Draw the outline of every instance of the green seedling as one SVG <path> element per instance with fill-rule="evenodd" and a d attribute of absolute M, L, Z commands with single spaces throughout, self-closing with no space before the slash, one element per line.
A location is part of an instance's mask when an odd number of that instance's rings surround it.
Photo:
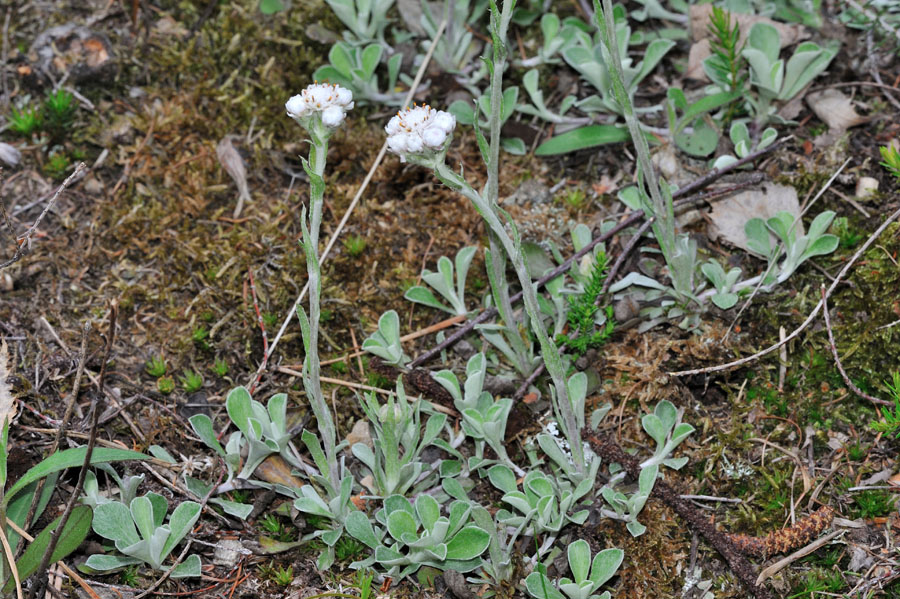
<path fill-rule="evenodd" d="M 346 532 L 375 551 L 371 557 L 351 564 L 351 568 L 367 568 L 376 563 L 387 569 L 387 575 L 397 581 L 415 573 L 421 566 L 430 566 L 444 570 L 448 569 L 463 573 L 469 572 L 479 567 L 482 561 L 480 557 L 490 542 L 490 534 L 470 521 L 471 507 L 467 501 L 455 500 L 449 506 L 444 516 L 436 499 L 426 494 L 419 494 L 414 505 L 402 495 L 387 496 L 375 518 L 381 526 L 375 527 L 364 512 L 354 511 L 347 517 Z"/>
<path fill-rule="evenodd" d="M 228 364 L 225 359 L 215 358 L 213 367 L 213 371 L 215 375 L 221 378 L 226 376 L 229 372 L 229 368 Z"/>
<path fill-rule="evenodd" d="M 893 407 L 889 406 L 880 408 L 883 421 L 872 422 L 871 426 L 875 431 L 900 438 L 900 371 L 893 373 L 892 381 L 886 381 L 884 386 L 894 402 Z"/>
<path fill-rule="evenodd" d="M 409 361 L 409 357 L 403 352 L 400 337 L 400 331 L 399 316 L 396 311 L 391 310 L 381 315 L 379 319 L 377 331 L 363 342 L 362 349 L 379 357 L 387 364 L 402 367 Z"/>
<path fill-rule="evenodd" d="M 45 100 L 43 108 L 44 120 L 44 128 L 53 135 L 57 137 L 64 134 L 71 127 L 77 107 L 73 94 L 63 89 L 59 89 L 50 93 Z"/>
<path fill-rule="evenodd" d="M 182 371 L 184 376 L 179 378 L 180 381 L 183 388 L 186 393 L 193 393 L 199 391 L 203 386 L 203 379 L 201 375 L 191 370 L 187 369 Z"/>
<path fill-rule="evenodd" d="M 152 356 L 145 364 L 145 370 L 151 377 L 158 378 L 164 376 L 167 371 L 167 365 L 165 359 L 161 356 Z"/>
<path fill-rule="evenodd" d="M 365 251 L 367 244 L 366 240 L 364 237 L 357 235 L 352 235 L 344 240 L 343 244 L 350 257 L 355 258 L 361 255 Z"/>
<path fill-rule="evenodd" d="M 42 118 L 39 110 L 30 106 L 26 106 L 20 109 L 12 107 L 9 117 L 10 129 L 22 137 L 29 138 L 34 134 L 39 131 L 42 125 Z"/>

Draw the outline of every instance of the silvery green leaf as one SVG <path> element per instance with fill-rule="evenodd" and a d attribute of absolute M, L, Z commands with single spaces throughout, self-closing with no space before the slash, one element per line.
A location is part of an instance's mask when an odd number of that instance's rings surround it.
<path fill-rule="evenodd" d="M 825 255 L 834 251 L 839 246 L 839 238 L 830 234 L 826 234 L 812 242 L 803 254 L 802 260 L 805 260 L 811 257 L 819 255 Z"/>
<path fill-rule="evenodd" d="M 577 525 L 582 525 L 587 519 L 589 515 L 589 510 L 582 510 L 566 517 L 569 521 Z"/>
<path fill-rule="evenodd" d="M 203 443 L 218 453 L 219 455 L 224 457 L 226 453 L 217 438 L 211 419 L 205 414 L 197 414 L 188 419 L 194 431 L 200 438 Z"/>
<path fill-rule="evenodd" d="M 748 248 L 752 251 L 761 256 L 768 258 L 772 251 L 770 241 L 770 234 L 763 220 L 759 218 L 754 218 L 746 221 L 744 229 L 748 239 Z"/>
<path fill-rule="evenodd" d="M 532 506 L 525 494 L 519 491 L 514 491 L 504 494 L 502 500 L 509 504 L 524 514 L 528 514 L 535 506 Z"/>
<path fill-rule="evenodd" d="M 612 408 L 612 404 L 608 402 L 593 411 L 591 415 L 590 423 L 590 427 L 596 430 L 602 421 Z"/>
<path fill-rule="evenodd" d="M 148 452 L 154 457 L 161 461 L 166 462 L 170 464 L 177 464 L 178 462 L 167 450 L 162 447 L 158 445 L 152 445 L 148 447 Z"/>
<path fill-rule="evenodd" d="M 431 376 L 445 389 L 447 390 L 455 401 L 462 401 L 462 394 L 457 377 L 451 370 L 443 370 Z"/>
<path fill-rule="evenodd" d="M 588 575 L 591 568 L 591 549 L 586 540 L 580 539 L 570 544 L 566 552 L 569 559 L 569 567 L 572 571 L 572 576 L 576 583 L 581 583 L 588 579 Z"/>
<path fill-rule="evenodd" d="M 426 494 L 422 494 L 416 498 L 415 507 L 418 517 L 424 529 L 430 532 L 434 527 L 435 523 L 440 516 L 440 506 L 437 501 L 431 496 Z"/>
<path fill-rule="evenodd" d="M 639 476 L 639 489 L 641 494 L 649 496 L 655 484 L 655 482 L 658 476 L 658 466 L 654 465 L 653 466 L 649 466 L 642 469 Z"/>
<path fill-rule="evenodd" d="M 488 471 L 488 476 L 491 483 L 497 488 L 505 493 L 511 493 L 517 490 L 516 478 L 511 469 L 502 464 L 498 464 L 491 467 Z"/>
<path fill-rule="evenodd" d="M 566 471 L 571 470 L 571 465 L 568 458 L 559 447 L 556 439 L 550 435 L 545 433 L 540 433 L 537 438 L 539 445 L 546 455 L 560 468 Z"/>
<path fill-rule="evenodd" d="M 691 434 L 695 430 L 694 427 L 686 423 L 680 423 L 673 431 L 669 446 L 673 449 Z"/>
<path fill-rule="evenodd" d="M 319 537 L 326 546 L 331 547 L 335 545 L 342 535 L 343 531 L 343 527 L 340 527 L 323 532 Z"/>
<path fill-rule="evenodd" d="M 92 525 L 93 531 L 102 537 L 127 545 L 133 545 L 141 540 L 136 530 L 131 511 L 123 504 L 119 502 L 111 502 L 97 506 L 94 511 Z"/>
<path fill-rule="evenodd" d="M 641 535 L 646 531 L 646 526 L 635 520 L 633 520 L 627 523 L 626 527 L 629 532 L 633 537 L 637 537 Z"/>
<path fill-rule="evenodd" d="M 176 545 L 188 534 L 200 515 L 201 507 L 199 503 L 192 501 L 184 501 L 177 506 L 170 517 L 169 522 L 171 533 L 168 537 L 162 552 L 163 557 L 169 554 Z"/>
<path fill-rule="evenodd" d="M 668 430 L 659 418 L 654 414 L 647 414 L 642 417 L 641 421 L 643 429 L 660 445 L 664 444 Z"/>
<path fill-rule="evenodd" d="M 667 400 L 661 400 L 656 406 L 653 413 L 658 417 L 665 427 L 666 431 L 671 430 L 677 420 L 677 410 L 671 402 Z"/>
<path fill-rule="evenodd" d="M 589 577 L 593 584 L 593 590 L 596 590 L 613 577 L 623 561 L 624 553 L 621 549 L 613 548 L 600 551 L 594 558 L 592 563 Z"/>
<path fill-rule="evenodd" d="M 140 536 L 145 539 L 149 539 L 157 527 L 154 522 L 153 513 L 153 507 L 149 498 L 145 496 L 137 497 L 131 502 L 130 507 L 131 514 Z"/>
<path fill-rule="evenodd" d="M 455 478 L 444 478 L 441 482 L 442 489 L 450 496 L 458 500 L 464 501 L 468 500 L 467 494 L 459 481 Z"/>
<path fill-rule="evenodd" d="M 729 309 L 735 305 L 739 299 L 737 294 L 731 293 L 718 293 L 711 296 L 711 300 L 718 308 L 725 310 Z"/>
<path fill-rule="evenodd" d="M 670 458 L 663 461 L 664 465 L 675 470 L 680 470 L 688 461 L 688 457 L 684 457 L 676 458 Z"/>
<path fill-rule="evenodd" d="M 381 545 L 380 537 L 376 534 L 368 517 L 364 512 L 358 511 L 353 511 L 347 517 L 344 524 L 345 530 L 352 536 L 369 547 L 373 549 Z"/>
<path fill-rule="evenodd" d="M 784 243 L 788 250 L 793 246 L 795 238 L 794 221 L 794 217 L 790 212 L 782 211 L 766 220 L 766 224 L 773 233 Z"/>
<path fill-rule="evenodd" d="M 538 599 L 566 599 L 562 593 L 556 588 L 543 572 L 533 572 L 525 579 L 526 588 L 531 595 Z"/>
<path fill-rule="evenodd" d="M 143 563 L 143 560 L 138 558 L 115 555 L 92 554 L 86 561 L 85 564 L 88 568 L 101 572 L 123 568 L 129 566 Z"/>
<path fill-rule="evenodd" d="M 351 449 L 352 454 L 373 472 L 374 472 L 376 468 L 375 456 L 372 449 L 363 443 L 355 443 Z"/>
<path fill-rule="evenodd" d="M 816 239 L 820 237 L 825 233 L 835 217 L 835 213 L 832 211 L 824 211 L 817 216 L 810 225 L 807 235 L 812 239 Z"/>
<path fill-rule="evenodd" d="M 177 579 L 177 578 L 198 577 L 201 575 L 201 560 L 199 556 L 195 554 L 191 554 L 183 562 L 171 569 L 170 578 Z"/>
<path fill-rule="evenodd" d="M 612 293 L 616 293 L 632 285 L 636 285 L 660 291 L 664 291 L 668 290 L 665 286 L 655 280 L 634 271 L 628 274 L 615 284 L 611 285 L 609 291 Z"/>
<path fill-rule="evenodd" d="M 302 512 L 311 514 L 322 517 L 333 518 L 334 514 L 330 510 L 326 504 L 317 497 L 300 497 L 295 500 L 293 505 L 298 510 Z"/>
<path fill-rule="evenodd" d="M 230 390 L 226 399 L 226 410 L 231 420 L 240 431 L 246 436 L 250 437 L 250 428 L 249 421 L 252 414 L 251 402 L 252 400 L 249 392 L 243 385 Z"/>
<path fill-rule="evenodd" d="M 376 561 L 386 566 L 403 565 L 407 563 L 407 558 L 397 550 L 379 544 L 375 549 L 375 557 Z"/>
<path fill-rule="evenodd" d="M 446 545 L 447 550 L 446 559 L 461 560 L 467 560 L 472 559 L 482 554 L 487 548 L 490 542 L 490 534 L 472 523 L 462 528 Z"/>

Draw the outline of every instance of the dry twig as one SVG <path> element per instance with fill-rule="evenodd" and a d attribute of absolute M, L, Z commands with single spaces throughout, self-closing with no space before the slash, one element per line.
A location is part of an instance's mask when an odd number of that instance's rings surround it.
<path fill-rule="evenodd" d="M 87 168 L 84 162 L 78 164 L 74 172 L 62 183 L 33 224 L 22 236 L 16 237 L 14 234 L 14 239 L 17 245 L 16 250 L 13 257 L 4 262 L 0 263 L 0 270 L 18 261 L 27 251 L 28 242 L 35 233 L 42 220 L 54 205 L 61 193 L 73 183 L 83 170 Z M 12 233 L 11 225 L 8 216 L 0 198 L 0 209 L 7 226 Z"/>

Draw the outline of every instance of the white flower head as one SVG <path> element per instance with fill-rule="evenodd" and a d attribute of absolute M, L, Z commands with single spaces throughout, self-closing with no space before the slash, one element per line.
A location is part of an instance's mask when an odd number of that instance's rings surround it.
<path fill-rule="evenodd" d="M 385 129 L 388 136 L 387 142 L 390 150 L 400 156 L 403 162 L 408 155 L 415 155 L 439 152 L 444 149 L 445 144 L 455 127 L 456 119 L 452 114 L 434 109 L 427 105 L 415 106 L 399 111 L 389 122 Z"/>
<path fill-rule="evenodd" d="M 316 113 L 321 113 L 321 121 L 326 127 L 335 128 L 343 122 L 346 112 L 353 108 L 352 92 L 336 84 L 325 84 L 315 83 L 310 85 L 299 94 L 291 97 L 285 104 L 287 115 L 299 121 L 307 120 Z M 302 125 L 306 126 L 302 121 Z"/>

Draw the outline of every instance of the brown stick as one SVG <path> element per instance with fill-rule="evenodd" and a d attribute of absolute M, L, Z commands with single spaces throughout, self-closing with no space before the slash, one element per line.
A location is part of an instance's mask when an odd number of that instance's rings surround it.
<path fill-rule="evenodd" d="M 718 532 L 710 521 L 696 508 L 687 501 L 681 498 L 677 492 L 663 480 L 657 480 L 653 490 L 652 495 L 660 499 L 691 525 L 693 530 L 701 534 L 725 559 L 737 578 L 745 587 L 752 597 L 759 599 L 774 599 L 774 595 L 765 587 L 756 585 L 753 567 L 746 558 L 726 536 Z M 631 477 L 638 478 L 641 470 L 639 463 L 636 459 L 628 455 L 611 439 L 602 440 L 595 436 L 586 434 L 585 438 L 589 441 L 597 454 L 609 462 L 615 462 L 623 465 Z"/>
<path fill-rule="evenodd" d="M 60 186 L 51 198 L 48 203 L 30 228 L 20 237 L 13 237 L 17 245 L 15 253 L 12 258 L 0 264 L 0 270 L 18 261 L 25 254 L 29 239 L 33 236 L 41 222 L 63 191 L 71 185 L 86 167 L 86 164 L 82 162 L 77 166 L 75 170 Z M 9 221 L 4 207 L 2 211 L 8 227 Z M 2 206 L 2 199 L 0 199 L 0 206 Z"/>

